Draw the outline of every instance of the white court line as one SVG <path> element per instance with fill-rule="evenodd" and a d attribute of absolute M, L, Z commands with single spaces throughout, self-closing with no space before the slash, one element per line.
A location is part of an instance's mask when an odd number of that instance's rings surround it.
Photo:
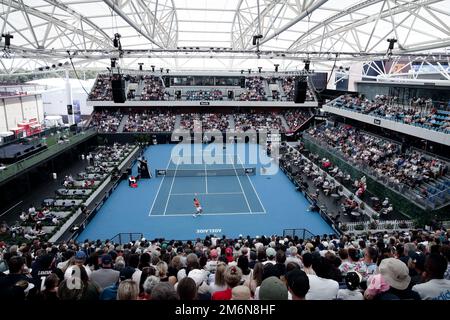
<path fill-rule="evenodd" d="M 170 187 L 169 192 L 167 196 L 167 199 L 164 211 L 164 212 L 163 216 L 164 214 L 165 216 L 166 212 L 168 206 L 169 200 L 171 196 L 172 189 L 175 181 L 177 171 L 178 169 L 179 161 L 178 159 L 174 174 L 172 182 Z"/>
<path fill-rule="evenodd" d="M 242 194 L 242 192 L 222 192 L 224 193 L 219 192 L 217 193 L 172 193 L 171 196 L 177 196 L 194 195 L 227 195 L 238 194 Z"/>
<path fill-rule="evenodd" d="M 246 175 L 256 195 L 260 204 L 264 211 L 265 214 L 267 212 L 260 198 L 258 193 L 255 188 L 249 176 L 247 175 Z M 244 167 L 244 165 L 239 156 L 238 154 L 237 157 L 237 158 L 239 162 L 240 162 L 243 167 Z"/>
<path fill-rule="evenodd" d="M 149 214 L 150 217 L 151 215 L 151 213 L 153 209 L 155 203 L 160 191 L 162 185 L 165 179 L 166 175 L 164 175 L 158 188 L 157 193 L 153 201 Z M 169 160 L 167 164 L 166 169 L 167 170 L 170 165 L 171 159 L 169 156 Z"/>
<path fill-rule="evenodd" d="M 233 163 L 233 167 L 235 171 L 236 175 L 237 178 L 241 189 L 245 199 L 247 205 L 250 212 L 252 212 L 252 211 L 249 204 L 247 197 L 243 189 L 239 176 L 238 176 L 236 168 L 234 164 L 234 160 Z"/>
<path fill-rule="evenodd" d="M 243 212 L 239 213 L 204 213 L 200 214 L 200 218 L 202 216 L 207 216 L 232 215 L 257 215 L 261 214 L 262 215 L 267 213 L 265 212 Z M 176 214 L 156 215 L 152 215 L 149 217 L 173 217 L 188 216 L 192 216 L 192 213 L 183 213 L 181 214 Z"/>

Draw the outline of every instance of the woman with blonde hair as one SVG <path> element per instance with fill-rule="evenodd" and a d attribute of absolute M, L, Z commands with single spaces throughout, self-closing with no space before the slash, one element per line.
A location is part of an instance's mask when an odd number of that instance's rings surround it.
<path fill-rule="evenodd" d="M 213 279 L 210 278 L 210 289 L 210 293 L 213 294 L 214 292 L 226 290 L 227 286 L 225 280 L 225 276 L 226 264 L 223 262 L 219 262 L 216 267 L 216 271 Z"/>
<path fill-rule="evenodd" d="M 228 266 L 225 271 L 224 277 L 227 287 L 228 288 L 222 291 L 216 291 L 212 296 L 212 300 L 230 300 L 232 296 L 232 289 L 240 284 L 242 277 L 242 272 L 240 268 L 236 266 L 232 265 L 234 266 Z"/>
<path fill-rule="evenodd" d="M 168 267 L 167 263 L 163 261 L 159 261 L 156 265 L 157 273 L 156 275 L 159 277 L 161 282 L 168 282 L 169 276 L 168 278 L 167 272 L 168 274 Z"/>
<path fill-rule="evenodd" d="M 117 300 L 138 300 L 139 292 L 139 288 L 136 282 L 132 280 L 125 280 L 120 282 L 117 292 Z"/>

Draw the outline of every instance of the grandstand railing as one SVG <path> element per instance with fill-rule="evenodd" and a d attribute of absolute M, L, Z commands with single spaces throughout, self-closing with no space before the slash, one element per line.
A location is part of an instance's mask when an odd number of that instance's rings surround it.
<path fill-rule="evenodd" d="M 118 233 L 110 239 L 112 242 L 121 244 L 121 245 L 125 243 L 133 242 L 137 240 L 139 240 L 143 238 L 143 233 Z"/>
<path fill-rule="evenodd" d="M 72 147 L 76 144 L 80 143 L 92 137 L 97 134 L 96 128 L 92 128 L 85 131 L 83 131 L 68 138 L 69 142 L 61 143 L 63 144 L 56 143 L 49 145 L 46 149 L 32 155 L 19 161 L 7 166 L 4 170 L 0 171 L 0 183 L 6 182 L 8 180 L 19 174 L 52 157 Z"/>
<path fill-rule="evenodd" d="M 356 174 L 358 179 L 364 175 L 379 183 L 396 194 L 406 199 L 425 210 L 430 209 L 434 210 L 436 208 L 444 206 L 448 204 L 447 197 L 450 193 L 450 188 L 448 187 L 439 193 L 440 200 L 443 195 L 445 195 L 443 203 L 434 203 L 439 198 L 420 198 L 414 190 L 407 185 L 402 183 L 398 184 L 392 182 L 385 176 L 379 174 L 369 166 L 356 161 L 350 158 L 346 159 L 342 157 L 340 152 L 326 143 L 311 136 L 306 132 L 302 134 L 304 140 L 317 146 L 325 150 L 333 157 L 339 160 L 347 168 L 342 168 L 350 173 L 354 179 Z M 352 166 L 355 168 L 348 168 Z"/>
<path fill-rule="evenodd" d="M 308 230 L 303 228 L 296 228 L 292 229 L 284 229 L 283 232 L 283 237 L 289 236 L 294 237 L 296 236 L 301 239 L 306 239 L 315 238 L 313 237 L 317 236 Z"/>
<path fill-rule="evenodd" d="M 342 223 L 339 224 L 339 228 L 347 233 L 365 233 L 369 231 L 375 233 L 382 232 L 405 231 L 414 229 L 414 222 L 411 220 L 385 220 L 381 221 L 371 221 Z"/>

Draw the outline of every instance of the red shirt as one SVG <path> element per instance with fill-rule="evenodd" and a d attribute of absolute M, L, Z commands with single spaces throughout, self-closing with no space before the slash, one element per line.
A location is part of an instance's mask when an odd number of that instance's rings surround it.
<path fill-rule="evenodd" d="M 212 300 L 231 300 L 232 296 L 232 289 L 230 288 L 227 289 L 222 291 L 218 291 L 214 292 L 212 296 Z"/>
<path fill-rule="evenodd" d="M 194 205 L 195 207 L 199 207 L 200 206 L 200 202 L 196 199 L 195 201 L 194 199 Z"/>

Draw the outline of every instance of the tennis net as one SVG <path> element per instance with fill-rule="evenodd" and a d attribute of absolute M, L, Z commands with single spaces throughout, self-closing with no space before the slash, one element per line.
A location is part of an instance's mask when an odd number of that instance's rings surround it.
<path fill-rule="evenodd" d="M 174 177 L 172 176 L 181 177 L 192 177 L 215 176 L 233 176 L 256 175 L 256 167 L 248 167 L 244 168 L 242 167 L 240 168 L 233 168 L 211 169 L 206 170 L 202 169 L 156 169 L 156 176 L 159 177 L 165 176 Z"/>

